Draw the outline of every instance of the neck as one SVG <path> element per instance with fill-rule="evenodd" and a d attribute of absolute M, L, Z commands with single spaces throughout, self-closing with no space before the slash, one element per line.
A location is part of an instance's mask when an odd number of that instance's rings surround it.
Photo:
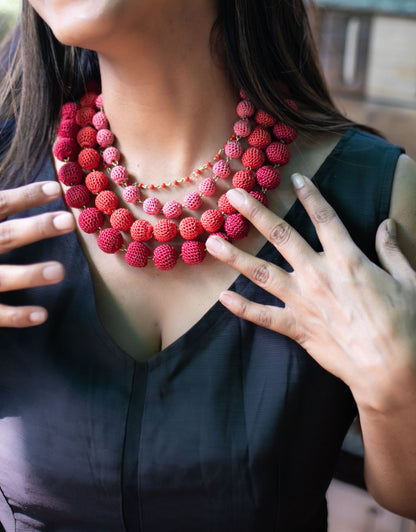
<path fill-rule="evenodd" d="M 163 28 L 158 28 L 156 23 L 145 31 L 135 33 L 133 38 L 119 38 L 117 47 L 99 53 L 104 104 L 117 144 L 123 156 L 123 161 L 134 176 L 143 181 L 163 181 L 169 176 L 175 178 L 189 173 L 208 159 L 222 146 L 232 131 L 237 98 L 219 61 L 211 54 L 209 38 L 214 16 L 201 17 L 201 13 L 194 13 L 196 31 L 190 29 L 192 13 L 175 18 L 175 24 L 168 26 L 165 19 Z"/>

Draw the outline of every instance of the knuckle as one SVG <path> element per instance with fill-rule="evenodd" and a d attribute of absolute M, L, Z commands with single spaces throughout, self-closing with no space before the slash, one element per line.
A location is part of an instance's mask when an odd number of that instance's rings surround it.
<path fill-rule="evenodd" d="M 313 213 L 313 217 L 316 222 L 320 224 L 323 223 L 327 223 L 333 219 L 336 215 L 335 211 L 329 206 L 323 206 Z"/>
<path fill-rule="evenodd" d="M 0 248 L 8 249 L 10 246 L 13 240 L 13 224 L 10 222 L 6 222 L 0 225 Z"/>
<path fill-rule="evenodd" d="M 290 240 L 292 229 L 289 224 L 284 222 L 280 222 L 271 229 L 269 238 L 270 242 L 277 246 L 281 246 L 286 244 Z"/>
<path fill-rule="evenodd" d="M 258 311 L 256 322 L 261 326 L 270 329 L 272 324 L 272 320 L 270 311 L 267 309 L 262 309 Z"/>
<path fill-rule="evenodd" d="M 9 212 L 9 202 L 8 195 L 9 197 L 8 191 L 4 190 L 0 190 L 0 220 L 2 220 L 8 216 Z"/>
<path fill-rule="evenodd" d="M 267 284 L 270 278 L 271 274 L 268 264 L 264 263 L 259 265 L 258 265 L 254 268 L 252 276 L 253 281 L 259 284 Z"/>

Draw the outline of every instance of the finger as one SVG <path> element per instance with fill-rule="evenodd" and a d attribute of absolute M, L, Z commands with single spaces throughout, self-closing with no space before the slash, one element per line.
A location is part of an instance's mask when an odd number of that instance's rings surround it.
<path fill-rule="evenodd" d="M 268 292 L 283 300 L 295 288 L 294 282 L 290 274 L 282 269 L 273 264 L 253 256 L 236 248 L 236 247 L 217 236 L 210 236 L 206 242 L 206 247 L 211 255 L 232 267 Z"/>
<path fill-rule="evenodd" d="M 357 253 L 359 250 L 351 238 L 347 230 L 334 209 L 329 204 L 323 197 L 317 188 L 310 179 L 300 174 L 292 174 L 292 180 L 297 196 L 304 207 L 315 228 L 323 248 L 325 252 L 341 249 L 343 254 L 350 252 Z"/>
<path fill-rule="evenodd" d="M 53 181 L 46 181 L 48 182 L 34 183 L 13 189 L 4 190 L 0 190 L 0 220 L 3 220 L 9 216 L 31 208 L 37 207 L 57 199 L 61 193 L 61 189 L 58 183 Z"/>
<path fill-rule="evenodd" d="M 47 312 L 45 308 L 34 306 L 30 306 L 14 307 L 0 304 L 0 327 L 23 328 L 38 325 L 45 322 L 47 318 Z"/>
<path fill-rule="evenodd" d="M 284 220 L 265 207 L 258 201 L 245 191 L 240 189 L 232 189 L 227 192 L 227 197 L 232 205 L 258 229 L 278 250 L 287 261 L 296 269 L 295 265 L 305 262 L 310 262 L 316 257 L 316 253 L 302 237 Z"/>
<path fill-rule="evenodd" d="M 380 262 L 384 269 L 390 273 L 395 278 L 399 280 L 408 281 L 410 280 L 414 282 L 416 279 L 416 274 L 406 258 L 400 250 L 397 239 L 396 226 L 395 221 L 388 219 L 380 224 L 376 236 L 376 249 Z"/>
<path fill-rule="evenodd" d="M 29 265 L 4 265 L 0 266 L 0 292 L 4 292 L 45 285 L 54 284 L 63 280 L 65 272 L 63 265 L 57 262 L 46 262 Z"/>
<path fill-rule="evenodd" d="M 71 213 L 64 211 L 48 213 L 26 218 L 5 221 L 0 224 L 0 253 L 6 252 L 28 244 L 37 241 L 67 233 L 75 229 L 75 219 Z"/>

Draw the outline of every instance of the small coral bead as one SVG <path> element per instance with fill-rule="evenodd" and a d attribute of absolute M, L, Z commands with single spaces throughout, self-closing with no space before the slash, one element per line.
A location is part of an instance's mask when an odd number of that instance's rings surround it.
<path fill-rule="evenodd" d="M 108 146 L 110 147 L 105 148 L 102 155 L 104 161 L 109 165 L 116 163 L 120 160 L 120 153 L 118 149 L 113 146 Z"/>
<path fill-rule="evenodd" d="M 147 266 L 150 251 L 148 247 L 140 242 L 131 242 L 128 246 L 125 255 L 125 259 L 127 263 L 131 266 L 135 267 L 139 267 L 141 268 Z"/>
<path fill-rule="evenodd" d="M 96 139 L 97 133 L 95 129 L 90 126 L 88 126 L 80 129 L 77 135 L 77 141 L 81 148 L 93 148 L 97 144 Z"/>
<path fill-rule="evenodd" d="M 251 168 L 252 170 L 256 170 L 262 166 L 265 160 L 265 155 L 263 151 L 258 149 L 259 148 L 249 147 L 244 153 L 241 159 L 243 165 L 247 168 Z"/>
<path fill-rule="evenodd" d="M 95 206 L 102 212 L 107 215 L 111 215 L 112 211 L 118 207 L 118 199 L 115 193 L 108 190 L 104 190 L 97 195 L 95 199 Z"/>
<path fill-rule="evenodd" d="M 177 262 L 178 255 L 176 250 L 171 245 L 167 244 L 162 244 L 154 249 L 153 255 L 153 259 L 155 266 L 157 269 L 165 271 L 173 269 Z"/>
<path fill-rule="evenodd" d="M 77 124 L 81 127 L 85 127 L 89 125 L 92 125 L 92 119 L 96 112 L 94 108 L 90 107 L 81 107 L 77 112 L 75 118 Z"/>
<path fill-rule="evenodd" d="M 253 171 L 249 170 L 240 170 L 234 174 L 232 181 L 233 188 L 240 188 L 245 190 L 249 192 L 255 187 L 256 183 L 256 179 Z"/>
<path fill-rule="evenodd" d="M 256 172 L 257 182 L 259 186 L 265 189 L 273 189 L 280 185 L 281 179 L 280 173 L 278 169 L 268 165 L 262 167 Z"/>
<path fill-rule="evenodd" d="M 126 183 L 127 183 L 128 179 L 129 178 L 127 169 L 123 166 L 121 165 L 117 165 L 112 168 L 110 172 L 110 177 L 116 184 L 120 185 Z"/>
<path fill-rule="evenodd" d="M 222 226 L 224 222 L 224 217 L 221 211 L 217 209 L 209 209 L 201 215 L 200 221 L 203 227 L 206 231 L 211 233 L 219 231 Z"/>
<path fill-rule="evenodd" d="M 250 146 L 255 147 L 262 150 L 266 148 L 271 143 L 272 139 L 269 131 L 262 126 L 258 126 L 254 128 L 254 129 L 247 139 Z"/>
<path fill-rule="evenodd" d="M 140 191 L 137 186 L 129 185 L 123 191 L 122 196 L 124 200 L 125 201 L 129 203 L 135 203 L 139 201 L 140 199 Z"/>
<path fill-rule="evenodd" d="M 61 138 L 55 143 L 53 151 L 57 159 L 61 161 L 69 160 L 70 161 L 76 161 L 79 151 L 79 147 L 75 139 L 71 138 Z"/>
<path fill-rule="evenodd" d="M 186 194 L 184 198 L 184 203 L 185 207 L 191 210 L 195 210 L 199 209 L 202 205 L 202 200 L 200 196 L 197 192 L 193 192 Z"/>
<path fill-rule="evenodd" d="M 179 224 L 179 232 L 182 238 L 186 240 L 193 240 L 202 234 L 204 230 L 202 225 L 200 221 L 193 217 L 186 217 L 181 220 Z"/>
<path fill-rule="evenodd" d="M 234 123 L 234 124 L 233 128 L 234 132 L 237 136 L 242 137 L 244 138 L 249 136 L 252 130 L 250 122 L 246 120 L 241 119 Z"/>
<path fill-rule="evenodd" d="M 166 219 L 162 219 L 155 224 L 153 228 L 153 234 L 154 238 L 160 242 L 168 242 L 174 239 L 177 233 L 177 227 L 175 223 L 171 220 Z"/>
<path fill-rule="evenodd" d="M 85 148 L 79 153 L 78 158 L 78 162 L 80 166 L 86 170 L 91 171 L 98 168 L 100 163 L 100 156 L 96 149 L 90 148 Z"/>
<path fill-rule="evenodd" d="M 123 243 L 123 238 L 120 232 L 113 228 L 107 228 L 102 230 L 97 239 L 97 243 L 100 249 L 106 253 L 113 254 L 117 252 L 121 247 Z"/>
<path fill-rule="evenodd" d="M 130 233 L 132 238 L 136 241 L 143 242 L 147 241 L 151 239 L 153 234 L 153 227 L 148 221 L 143 219 L 135 220 L 130 229 Z"/>
<path fill-rule="evenodd" d="M 81 208 L 88 205 L 91 199 L 91 195 L 88 189 L 83 185 L 76 185 L 71 187 L 66 191 L 65 196 L 65 200 L 68 206 L 75 208 Z"/>
<path fill-rule="evenodd" d="M 182 205 L 178 202 L 174 200 L 170 200 L 163 206 L 162 211 L 165 217 L 169 219 L 175 219 L 179 218 L 182 214 Z"/>
<path fill-rule="evenodd" d="M 122 231 L 128 231 L 133 223 L 134 219 L 132 214 L 126 208 L 120 208 L 113 211 L 110 217 L 110 223 L 113 228 Z"/>
<path fill-rule="evenodd" d="M 79 127 L 74 120 L 70 119 L 64 119 L 59 123 L 57 134 L 59 138 L 76 138 L 78 132 L 80 128 Z"/>
<path fill-rule="evenodd" d="M 228 199 L 226 194 L 224 192 L 219 198 L 217 204 L 220 211 L 226 214 L 232 214 L 237 212 L 237 211 L 231 204 Z"/>
<path fill-rule="evenodd" d="M 60 167 L 58 174 L 58 178 L 64 185 L 69 186 L 79 184 L 82 182 L 84 175 L 83 171 L 81 167 L 78 163 L 74 162 L 69 162 Z"/>
<path fill-rule="evenodd" d="M 97 130 L 103 129 L 107 129 L 109 124 L 106 116 L 103 111 L 99 111 L 93 116 L 92 121 L 92 122 L 94 126 Z"/>
<path fill-rule="evenodd" d="M 225 179 L 229 177 L 231 173 L 231 168 L 229 164 L 230 163 L 228 163 L 222 159 L 221 159 L 215 163 L 212 170 L 214 175 L 217 177 L 221 179 Z"/>
<path fill-rule="evenodd" d="M 112 145 L 114 141 L 114 136 L 110 130 L 106 129 L 102 129 L 97 132 L 97 142 L 101 148 L 106 148 Z"/>
<path fill-rule="evenodd" d="M 162 208 L 162 204 L 161 203 L 157 198 L 153 197 L 149 197 L 144 201 L 142 206 L 145 213 L 151 215 L 158 215 L 160 212 Z"/>
<path fill-rule="evenodd" d="M 101 227 L 104 225 L 105 219 L 102 213 L 96 208 L 91 207 L 83 210 L 80 214 L 78 220 L 79 225 L 82 231 L 89 234 L 94 233 Z"/>
<path fill-rule="evenodd" d="M 187 241 L 182 244 L 181 249 L 181 253 L 183 262 L 189 265 L 197 265 L 201 263 L 204 259 L 206 254 L 205 250 L 205 246 L 203 242 L 196 241 L 192 239 L 191 241 Z"/>
<path fill-rule="evenodd" d="M 240 118 L 250 117 L 254 115 L 255 111 L 254 105 L 250 102 L 247 100 L 243 100 L 238 103 L 238 104 L 236 109 L 237 113 Z"/>
<path fill-rule="evenodd" d="M 228 236 L 234 240 L 239 240 L 244 238 L 248 235 L 250 225 L 247 219 L 243 217 L 240 213 L 232 214 L 226 218 L 224 226 L 226 232 Z"/>
<path fill-rule="evenodd" d="M 207 197 L 210 197 L 214 195 L 216 191 L 217 187 L 215 181 L 212 177 L 208 177 L 201 181 L 198 188 L 199 193 Z"/>
<path fill-rule="evenodd" d="M 226 144 L 224 148 L 224 152 L 226 156 L 231 158 L 232 159 L 236 159 L 240 158 L 243 153 L 243 148 L 240 142 L 236 140 L 231 140 L 226 143 Z"/>
<path fill-rule="evenodd" d="M 107 175 L 100 171 L 93 171 L 88 174 L 85 179 L 85 184 L 92 194 L 97 194 L 107 189 L 108 184 L 108 180 Z"/>
<path fill-rule="evenodd" d="M 298 134 L 296 130 L 290 126 L 280 122 L 274 126 L 273 131 L 274 136 L 278 140 L 283 141 L 287 144 L 292 143 L 297 138 Z"/>
<path fill-rule="evenodd" d="M 266 154 L 269 160 L 272 164 L 276 164 L 282 166 L 288 163 L 290 159 L 290 153 L 289 149 L 287 145 L 280 142 L 272 142 L 266 150 Z"/>

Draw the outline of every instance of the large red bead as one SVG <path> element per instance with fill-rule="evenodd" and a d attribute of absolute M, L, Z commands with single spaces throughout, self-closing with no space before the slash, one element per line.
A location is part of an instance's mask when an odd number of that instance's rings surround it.
<path fill-rule="evenodd" d="M 97 143 L 96 139 L 97 133 L 95 129 L 89 126 L 79 129 L 77 136 L 77 141 L 81 148 L 93 148 Z"/>
<path fill-rule="evenodd" d="M 267 197 L 263 192 L 257 191 L 251 191 L 250 194 L 251 196 L 261 203 L 266 207 L 268 207 L 268 201 Z"/>
<path fill-rule="evenodd" d="M 68 206 L 75 208 L 81 208 L 88 205 L 91 199 L 91 195 L 88 189 L 83 185 L 76 185 L 71 187 L 66 191 L 65 196 L 65 200 Z"/>
<path fill-rule="evenodd" d="M 74 162 L 68 162 L 61 166 L 58 172 L 58 178 L 64 185 L 69 186 L 80 184 L 82 182 L 84 175 L 83 171 L 81 167 L 78 163 Z"/>
<path fill-rule="evenodd" d="M 96 208 L 91 207 L 83 210 L 80 214 L 78 218 L 78 222 L 80 227 L 82 231 L 89 234 L 94 233 L 101 227 L 104 225 L 105 219 L 103 214 Z"/>
<path fill-rule="evenodd" d="M 268 165 L 260 167 L 256 173 L 257 181 L 259 186 L 265 189 L 273 189 L 280 185 L 281 179 L 280 173 L 278 169 Z"/>
<path fill-rule="evenodd" d="M 86 187 L 90 190 L 90 192 L 94 194 L 98 194 L 106 189 L 108 185 L 108 179 L 105 173 L 100 171 L 93 171 L 88 174 L 85 179 L 85 183 Z"/>
<path fill-rule="evenodd" d="M 203 227 L 206 231 L 211 233 L 219 231 L 222 226 L 224 222 L 224 217 L 220 210 L 216 209 L 210 209 L 206 211 L 201 215 L 200 221 Z"/>
<path fill-rule="evenodd" d="M 233 214 L 237 212 L 237 210 L 232 206 L 227 197 L 226 192 L 219 197 L 217 204 L 219 209 L 219 210 L 226 214 Z"/>
<path fill-rule="evenodd" d="M 248 234 L 250 225 L 248 220 L 239 213 L 233 214 L 227 217 L 225 221 L 224 227 L 227 234 L 231 239 L 235 240 L 239 240 L 245 238 Z"/>
<path fill-rule="evenodd" d="M 247 117 L 250 117 L 254 115 L 255 111 L 254 105 L 249 101 L 247 100 L 243 100 L 238 103 L 236 110 L 239 117 L 243 119 Z"/>
<path fill-rule="evenodd" d="M 129 210 L 124 208 L 119 208 L 112 212 L 110 219 L 110 223 L 113 228 L 123 231 L 128 231 L 130 228 L 134 221 L 133 216 Z"/>
<path fill-rule="evenodd" d="M 254 173 L 250 170 L 241 170 L 237 172 L 233 175 L 232 183 L 234 188 L 240 188 L 245 190 L 249 192 L 255 187 L 256 183 L 256 179 Z"/>
<path fill-rule="evenodd" d="M 186 217 L 181 220 L 179 224 L 179 231 L 182 238 L 186 240 L 193 240 L 202 234 L 204 229 L 200 221 L 193 217 Z"/>
<path fill-rule="evenodd" d="M 58 139 L 54 146 L 53 152 L 57 159 L 61 161 L 69 160 L 70 161 L 76 161 L 79 151 L 79 147 L 75 139 L 71 138 L 62 138 Z"/>
<path fill-rule="evenodd" d="M 244 167 L 249 168 L 253 170 L 256 170 L 262 166 L 265 160 L 265 155 L 263 151 L 258 149 L 259 148 L 251 147 L 246 150 L 242 156 L 241 160 Z"/>
<path fill-rule="evenodd" d="M 268 130 L 261 126 L 257 126 L 248 137 L 248 142 L 250 146 L 260 149 L 265 149 L 271 142 L 271 136 Z"/>
<path fill-rule="evenodd" d="M 89 125 L 92 125 L 92 119 L 96 112 L 94 108 L 90 107 L 82 107 L 77 111 L 75 119 L 77 124 L 81 127 L 85 127 Z"/>
<path fill-rule="evenodd" d="M 122 246 L 123 242 L 123 238 L 121 232 L 113 228 L 106 228 L 101 231 L 97 239 L 97 243 L 100 249 L 106 253 L 113 254 L 117 252 Z"/>
<path fill-rule="evenodd" d="M 97 93 L 92 91 L 88 91 L 81 97 L 80 102 L 81 107 L 94 107 L 98 95 Z"/>
<path fill-rule="evenodd" d="M 189 265 L 196 265 L 201 263 L 204 259 L 206 254 L 205 249 L 205 244 L 199 241 L 191 240 L 192 241 L 187 241 L 182 244 L 181 249 L 182 261 Z"/>
<path fill-rule="evenodd" d="M 90 148 L 85 148 L 79 153 L 78 158 L 78 162 L 82 168 L 88 171 L 92 171 L 93 170 L 98 169 L 100 162 L 100 156 L 97 150 Z"/>
<path fill-rule="evenodd" d="M 136 267 L 144 267 L 147 265 L 150 252 L 149 248 L 145 245 L 140 242 L 131 242 L 128 246 L 125 255 L 125 259 L 127 263 L 131 266 Z"/>
<path fill-rule="evenodd" d="M 258 110 L 256 114 L 255 115 L 255 120 L 258 124 L 263 126 L 265 127 L 269 127 L 273 126 L 276 122 L 276 118 L 271 115 L 270 114 L 263 110 Z"/>
<path fill-rule="evenodd" d="M 78 109 L 79 111 L 80 107 L 77 103 L 73 102 L 67 102 L 62 106 L 61 111 L 61 115 L 62 119 L 68 119 L 75 120 L 75 119 Z"/>
<path fill-rule="evenodd" d="M 58 127 L 58 131 L 57 134 L 59 138 L 76 138 L 79 128 L 78 124 L 73 120 L 71 119 L 65 119 L 60 122 L 60 123 Z"/>
<path fill-rule="evenodd" d="M 176 236 L 177 232 L 177 228 L 176 223 L 168 219 L 164 219 L 159 221 L 155 224 L 153 228 L 153 232 L 154 238 L 160 242 L 167 242 L 172 240 Z"/>
<path fill-rule="evenodd" d="M 111 215 L 112 211 L 118 207 L 119 200 L 114 192 L 108 190 L 104 190 L 97 195 L 95 200 L 95 204 L 98 209 L 105 214 Z"/>
<path fill-rule="evenodd" d="M 289 149 L 287 145 L 280 142 L 273 142 L 268 146 L 266 150 L 266 154 L 269 160 L 272 164 L 276 164 L 282 166 L 288 163 L 290 159 L 290 153 Z"/>
<path fill-rule="evenodd" d="M 170 270 L 176 265 L 178 256 L 177 251 L 171 245 L 167 244 L 162 244 L 154 249 L 153 256 L 153 260 L 156 268 L 165 271 Z"/>
<path fill-rule="evenodd" d="M 136 241 L 143 242 L 147 241 L 151 239 L 153 234 L 153 227 L 148 221 L 143 219 L 138 220 L 134 221 L 130 229 L 130 233 L 132 238 Z"/>
<path fill-rule="evenodd" d="M 275 125 L 273 129 L 273 133 L 277 140 L 283 141 L 287 144 L 292 143 L 297 138 L 298 134 L 295 128 L 280 122 Z"/>

